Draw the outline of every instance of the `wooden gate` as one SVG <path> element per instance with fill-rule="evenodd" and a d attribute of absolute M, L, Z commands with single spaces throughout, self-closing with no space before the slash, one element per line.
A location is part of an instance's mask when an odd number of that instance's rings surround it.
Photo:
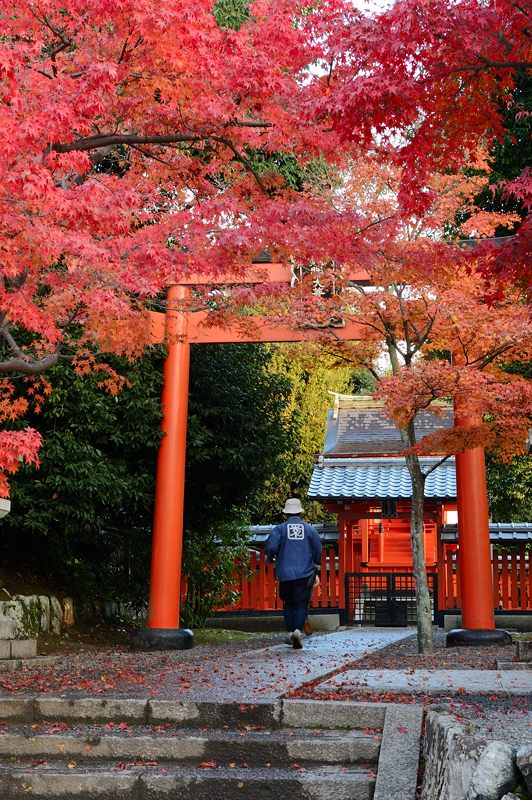
<path fill-rule="evenodd" d="M 403 627 L 416 624 L 417 616 L 414 577 L 412 573 L 359 572 L 346 574 L 345 579 L 346 605 L 346 619 L 348 624 L 373 625 L 387 627 Z M 437 573 L 427 573 L 434 622 L 437 618 Z"/>

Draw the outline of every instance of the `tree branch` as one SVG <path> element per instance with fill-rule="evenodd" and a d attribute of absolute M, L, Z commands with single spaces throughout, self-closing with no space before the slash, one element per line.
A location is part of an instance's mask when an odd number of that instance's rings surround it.
<path fill-rule="evenodd" d="M 259 120 L 255 121 L 251 120 L 239 120 L 233 119 L 227 123 L 227 127 L 241 127 L 258 128 L 265 129 L 273 127 L 273 124 L 265 121 Z"/>
<path fill-rule="evenodd" d="M 402 289 L 394 282 L 392 287 L 398 301 L 399 307 L 403 328 L 406 347 L 406 355 L 408 356 L 413 352 L 409 328 L 409 321 L 404 306 L 402 294 Z"/>
<path fill-rule="evenodd" d="M 128 51 L 127 46 L 129 39 L 129 34 L 125 40 L 119 56 L 116 63 L 121 63 L 125 57 L 125 56 L 130 54 L 134 50 L 141 44 L 143 40 L 143 36 L 138 36 L 136 41 Z M 132 33 L 131 29 L 128 33 Z"/>
<path fill-rule="evenodd" d="M 150 158 L 159 162 L 166 166 L 172 166 L 171 162 L 167 161 L 156 155 L 136 145 L 131 145 L 131 148 L 141 153 L 144 157 Z"/>
<path fill-rule="evenodd" d="M 232 142 L 224 137 L 220 137 L 215 135 L 208 138 L 225 145 L 231 150 L 237 159 L 241 163 L 251 172 L 260 188 L 263 193 L 267 195 L 267 189 L 260 176 L 247 157 L 240 152 Z"/>
<path fill-rule="evenodd" d="M 45 71 L 41 69 L 33 68 L 35 72 L 36 72 L 51 80 L 55 79 L 54 78 L 54 75 Z"/>
<path fill-rule="evenodd" d="M 422 473 L 427 477 L 429 475 L 451 457 L 451 454 L 448 454 L 440 459 L 440 460 L 429 469 L 425 472 Z"/>
<path fill-rule="evenodd" d="M 62 153 L 74 151 L 84 151 L 93 150 L 108 146 L 115 146 L 123 144 L 130 145 L 147 145 L 151 144 L 168 145 L 206 140 L 211 139 L 220 141 L 234 149 L 234 145 L 229 140 L 222 137 L 216 138 L 215 133 L 207 132 L 203 133 L 176 133 L 164 135 L 142 135 L 123 133 L 101 133 L 79 139 L 73 142 L 50 144 L 49 150 Z M 238 120 L 233 119 L 219 127 L 226 128 L 234 127 L 265 128 L 273 127 L 273 125 L 264 121 Z M 236 150 L 235 155 L 241 160 L 246 158 Z"/>
<path fill-rule="evenodd" d="M 527 70 L 532 68 L 532 62 L 528 61 L 521 61 L 495 62 L 478 55 L 478 58 L 481 63 L 476 65 L 472 64 L 468 65 L 465 64 L 455 68 L 445 71 L 445 75 L 449 76 L 455 74 L 461 74 L 465 72 L 479 73 L 487 69 L 502 69 Z"/>
<path fill-rule="evenodd" d="M 0 361 L 0 374 L 12 372 L 20 372 L 26 375 L 33 375 L 45 370 L 56 364 L 61 357 L 60 346 L 53 353 L 48 355 L 41 359 L 36 360 L 26 356 L 13 337 L 7 326 L 4 323 L 0 328 L 0 334 L 5 341 L 13 357 L 4 361 Z"/>
<path fill-rule="evenodd" d="M 500 346 L 489 353 L 483 355 L 483 356 L 473 360 L 470 362 L 470 365 L 479 364 L 479 370 L 483 369 L 491 363 L 499 356 L 506 352 L 514 346 L 514 342 L 507 342 Z"/>
<path fill-rule="evenodd" d="M 414 345 L 412 349 L 412 353 L 415 354 L 420 350 L 422 346 L 427 340 L 429 336 L 435 322 L 436 317 L 430 317 L 425 328 L 423 332 L 419 332 L 416 325 L 411 321 L 411 324 L 418 338 L 418 346 Z"/>
<path fill-rule="evenodd" d="M 34 375 L 46 370 L 58 363 L 62 356 L 59 351 L 53 353 L 37 361 L 33 360 L 29 361 L 22 358 L 12 358 L 5 361 L 0 361 L 0 374 L 6 374 L 12 372 L 18 372 L 27 375 Z"/>
<path fill-rule="evenodd" d="M 110 146 L 117 146 L 122 144 L 131 145 L 156 144 L 165 145 L 189 142 L 195 142 L 208 139 L 210 134 L 175 134 L 163 135 L 143 136 L 132 134 L 101 134 L 90 137 L 86 137 L 70 143 L 57 143 L 49 145 L 49 150 L 61 153 L 76 151 L 88 151 Z"/>

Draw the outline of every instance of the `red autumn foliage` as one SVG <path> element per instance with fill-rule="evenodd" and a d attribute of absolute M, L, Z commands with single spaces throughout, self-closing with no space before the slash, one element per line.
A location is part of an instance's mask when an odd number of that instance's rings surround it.
<path fill-rule="evenodd" d="M 258 0 L 250 5 L 249 20 L 237 31 L 216 25 L 210 0 L 130 3 L 6 0 L 0 20 L 0 227 L 1 233 L 0 334 L 4 350 L 0 373 L 34 375 L 75 354 L 80 370 L 92 350 L 137 356 L 149 341 L 146 302 L 189 273 L 239 273 L 259 249 L 269 246 L 276 257 L 371 268 L 382 249 L 398 238 L 397 221 L 433 209 L 439 191 L 434 175 L 457 174 L 470 163 L 480 140 L 488 145 L 505 134 L 501 105 L 511 103 L 516 73 L 531 70 L 527 8 L 509 0 L 401 0 L 380 14 L 365 15 L 346 0 L 326 0 L 310 13 L 294 0 Z M 355 161 L 370 156 L 396 172 L 397 205 L 391 216 L 376 217 L 371 206 L 343 204 L 309 180 L 297 194 L 272 164 L 261 172 L 250 157 L 255 152 L 291 152 L 303 165 L 319 157 L 347 173 Z M 506 280 L 530 277 L 530 224 L 525 222 L 512 244 L 495 252 L 488 246 L 474 254 L 484 274 Z M 22 458 L 35 461 L 39 439 L 33 431 L 15 431 L 0 443 L 0 465 L 12 473 Z M 528 207 L 532 180 L 529 169 L 506 187 Z M 315 298 L 301 298 L 294 324 L 317 312 Z M 410 263 L 430 274 L 427 252 Z M 493 220 L 477 217 L 475 230 L 483 236 Z M 497 301 L 505 293 L 498 284 L 491 293 Z M 6 418 L 7 383 L 0 410 Z M 321 324 L 329 310 L 320 302 Z M 106 385 L 113 390 L 115 376 L 108 376 Z M 11 412 L 24 413 L 19 400 Z M 8 492 L 4 477 L 0 494 Z"/>

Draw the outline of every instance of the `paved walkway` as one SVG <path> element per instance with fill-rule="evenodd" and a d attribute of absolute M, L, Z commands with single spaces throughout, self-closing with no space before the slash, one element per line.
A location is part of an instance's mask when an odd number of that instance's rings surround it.
<path fill-rule="evenodd" d="M 236 699 L 244 693 L 252 702 L 254 698 L 273 699 L 292 689 L 313 680 L 317 681 L 313 695 L 316 700 L 339 689 L 356 698 L 357 692 L 366 692 L 446 696 L 465 699 L 468 694 L 480 702 L 480 693 L 485 695 L 487 704 L 479 717 L 478 706 L 460 703 L 460 710 L 465 719 L 472 713 L 471 721 L 485 737 L 510 741 L 517 745 L 532 742 L 532 714 L 519 703 L 514 707 L 515 702 L 524 695 L 532 694 L 532 671 L 507 669 L 501 670 L 400 669 L 356 670 L 356 663 L 352 669 L 327 677 L 330 673 L 356 661 L 367 654 L 413 635 L 413 630 L 370 628 L 314 636 L 304 642 L 304 650 L 295 651 L 283 644 L 248 653 L 239 660 L 243 682 L 224 690 L 219 686 L 213 690 L 212 699 Z"/>
<path fill-rule="evenodd" d="M 296 688 L 358 660 L 368 654 L 411 635 L 410 631 L 391 629 L 378 629 L 373 628 L 316 635 L 304 640 L 303 650 L 295 650 L 283 643 L 256 650 L 244 651 L 230 658 L 223 656 L 216 661 L 216 666 L 207 672 L 208 686 L 198 675 L 190 681 L 190 686 L 184 688 L 175 682 L 171 673 L 166 676 L 164 693 L 172 692 L 172 688 L 179 690 L 179 697 L 185 700 L 265 700 L 273 700 Z"/>
<path fill-rule="evenodd" d="M 464 690 L 471 692 L 516 693 L 523 694 L 532 692 L 532 671 L 516 670 L 497 671 L 493 670 L 411 670 L 349 670 L 336 677 L 319 684 L 316 690 L 318 694 L 340 689 L 354 692 L 358 690 L 431 693 L 440 692 L 460 692 Z"/>
<path fill-rule="evenodd" d="M 244 663 L 249 669 L 248 676 L 255 672 L 257 684 L 249 689 L 267 698 L 278 696 L 291 689 L 323 676 L 324 680 L 315 687 L 316 697 L 339 688 L 348 691 L 417 692 L 426 694 L 445 692 L 470 692 L 517 693 L 521 694 L 532 693 L 532 670 L 478 670 L 398 669 L 358 670 L 354 668 L 327 679 L 326 675 L 375 651 L 413 635 L 412 629 L 388 629 L 362 628 L 316 636 L 306 639 L 303 651 L 295 651 L 285 645 L 279 645 L 248 653 Z M 276 670 L 275 680 L 272 686 L 270 666 L 274 662 Z"/>
<path fill-rule="evenodd" d="M 470 670 L 402 669 L 356 670 L 356 662 L 368 654 L 413 635 L 412 629 L 363 628 L 316 635 L 304 640 L 303 650 L 295 650 L 283 643 L 252 650 L 236 645 L 225 648 L 199 646 L 189 651 L 148 652 L 110 651 L 65 655 L 54 665 L 42 663 L 11 673 L 0 673 L 0 695 L 51 695 L 147 698 L 187 701 L 232 701 L 241 702 L 272 701 L 312 681 L 316 682 L 315 697 L 340 688 L 355 695 L 357 691 L 441 693 L 455 692 L 532 693 L 532 670 Z M 349 670 L 331 675 L 349 665 Z"/>

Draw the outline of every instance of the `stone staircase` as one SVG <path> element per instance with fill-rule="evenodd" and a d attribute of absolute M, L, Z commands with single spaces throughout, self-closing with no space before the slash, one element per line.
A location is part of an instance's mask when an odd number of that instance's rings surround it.
<path fill-rule="evenodd" d="M 374 704 L 290 700 L 249 704 L 219 703 L 183 703 L 160 700 L 39 698 L 0 699 L 0 797 L 4 800 L 23 797 L 52 798 L 157 800 L 164 798 L 185 798 L 192 800 L 258 800 L 290 797 L 317 800 L 392 800 L 414 800 L 421 719 L 421 709 Z M 401 751 L 415 751 L 414 770 L 407 793 L 393 794 L 401 780 L 392 775 L 393 791 L 376 772 L 397 769 L 394 760 L 399 738 Z"/>

